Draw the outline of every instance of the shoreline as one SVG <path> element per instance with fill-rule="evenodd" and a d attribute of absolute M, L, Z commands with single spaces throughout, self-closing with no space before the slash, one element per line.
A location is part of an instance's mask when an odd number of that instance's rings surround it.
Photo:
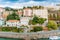
<path fill-rule="evenodd" d="M 46 31 L 36 32 L 26 33 L 22 33 L 10 32 L 0 32 L 0 37 L 9 38 L 24 38 L 22 39 L 29 38 L 37 38 L 35 39 L 40 38 L 49 38 L 51 36 L 59 36 L 60 34 L 59 30 L 54 30 L 56 31 Z"/>

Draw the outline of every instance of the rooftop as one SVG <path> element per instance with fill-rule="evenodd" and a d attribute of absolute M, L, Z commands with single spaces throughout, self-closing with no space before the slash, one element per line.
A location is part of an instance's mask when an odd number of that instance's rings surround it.
<path fill-rule="evenodd" d="M 9 20 L 6 22 L 19 22 L 19 20 Z"/>

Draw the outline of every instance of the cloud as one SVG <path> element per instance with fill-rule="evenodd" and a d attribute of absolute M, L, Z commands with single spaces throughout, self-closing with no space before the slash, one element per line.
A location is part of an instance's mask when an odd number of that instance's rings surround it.
<path fill-rule="evenodd" d="M 60 2 L 60 0 L 32 0 L 34 1 L 28 0 L 0 0 L 0 7 L 5 7 L 9 6 L 7 7 L 18 8 L 23 8 L 25 6 L 32 6 L 35 5 L 33 6 L 37 5 L 36 6 L 40 5 L 45 6 L 51 5 L 54 6 L 55 4 Z"/>
<path fill-rule="evenodd" d="M 50 3 L 45 1 L 41 2 L 29 1 L 30 2 L 18 3 L 14 3 L 10 5 L 9 6 L 13 8 L 23 8 L 25 5 L 25 7 L 30 6 L 40 6 L 38 5 L 45 6 L 50 5 L 54 5 L 54 3 Z"/>

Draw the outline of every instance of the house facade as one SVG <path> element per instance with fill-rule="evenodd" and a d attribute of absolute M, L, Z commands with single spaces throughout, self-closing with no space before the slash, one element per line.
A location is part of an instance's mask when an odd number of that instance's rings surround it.
<path fill-rule="evenodd" d="M 23 16 L 23 11 L 22 10 L 18 10 L 17 15 L 18 13 L 19 17 Z"/>
<path fill-rule="evenodd" d="M 4 17 L 2 18 L 7 18 L 8 15 L 13 13 L 13 11 L 4 11 L 2 15 Z"/>
<path fill-rule="evenodd" d="M 3 17 L 0 16 L 0 26 L 3 26 L 5 22 L 4 21 Z"/>
<path fill-rule="evenodd" d="M 46 9 L 33 9 L 33 15 L 39 16 L 39 17 L 43 18 L 47 18 L 48 20 L 48 10 Z"/>
<path fill-rule="evenodd" d="M 49 12 L 48 16 L 48 20 L 53 20 L 58 24 L 60 24 L 60 10 L 53 10 L 55 11 L 52 10 L 47 11 Z"/>
<path fill-rule="evenodd" d="M 6 11 L 5 10 L 5 9 L 1 7 L 0 8 L 0 12 Z"/>
<path fill-rule="evenodd" d="M 31 12 L 33 12 L 31 8 L 25 8 L 23 11 L 23 16 L 28 17 L 34 16 L 33 15 L 33 13 Z"/>
<path fill-rule="evenodd" d="M 30 17 L 21 17 L 20 20 L 20 25 L 25 25 L 25 26 L 29 24 Z"/>
<path fill-rule="evenodd" d="M 0 16 L 2 16 L 2 15 L 5 10 L 4 8 L 0 7 Z"/>
<path fill-rule="evenodd" d="M 14 27 L 20 26 L 20 22 L 17 20 L 10 20 L 6 21 L 6 26 L 16 26 Z"/>

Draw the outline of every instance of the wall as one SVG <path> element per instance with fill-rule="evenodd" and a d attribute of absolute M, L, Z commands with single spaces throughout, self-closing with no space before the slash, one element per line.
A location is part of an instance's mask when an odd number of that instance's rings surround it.
<path fill-rule="evenodd" d="M 28 33 L 19 33 L 7 32 L 0 32 L 0 37 L 4 37 L 11 38 L 23 38 L 27 40 L 33 38 L 33 39 L 42 38 L 47 38 L 51 36 L 59 36 L 60 34 L 60 30 L 55 30 L 57 31 L 47 31 L 43 32 L 43 31 L 36 33 L 38 32 Z"/>

